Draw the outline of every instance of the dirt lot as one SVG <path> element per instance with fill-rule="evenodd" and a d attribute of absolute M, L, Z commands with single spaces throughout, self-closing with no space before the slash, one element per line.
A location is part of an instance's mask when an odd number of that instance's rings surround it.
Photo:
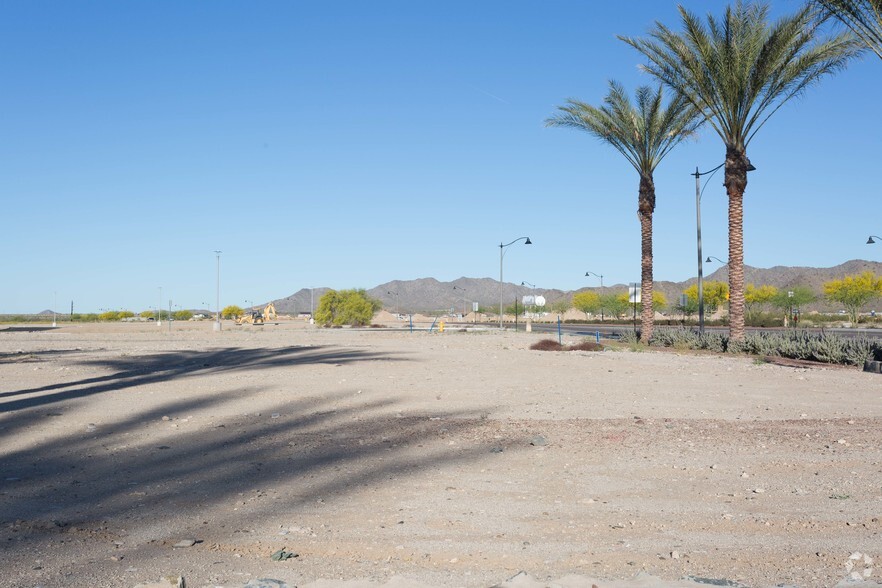
<path fill-rule="evenodd" d="M 295 323 L 213 330 L 210 323 L 69 326 L 36 331 L 0 330 L 0 492 L 1 586 L 53 588 L 75 586 L 127 587 L 183 575 L 188 587 L 239 586 L 257 578 L 273 578 L 294 586 L 362 585 L 367 581 L 400 585 L 490 587 L 525 571 L 540 586 L 672 585 L 685 578 L 749 586 L 832 586 L 851 576 L 876 584 L 882 572 L 882 491 L 882 377 L 854 369 L 782 367 L 745 358 L 656 352 L 541 352 L 528 350 L 541 334 L 322 330 Z M 273 562 L 270 555 L 282 549 L 297 556 Z"/>

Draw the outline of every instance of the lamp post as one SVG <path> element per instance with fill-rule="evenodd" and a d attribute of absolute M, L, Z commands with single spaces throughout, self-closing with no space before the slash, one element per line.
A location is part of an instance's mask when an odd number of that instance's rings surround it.
<path fill-rule="evenodd" d="M 463 313 L 463 319 L 464 319 L 467 312 L 466 302 L 467 302 L 465 295 L 466 289 L 454 285 L 452 289 L 457 290 L 463 292 L 463 296 L 462 296 L 464 312 Z"/>
<path fill-rule="evenodd" d="M 499 247 L 500 249 L 500 304 L 499 323 L 500 330 L 503 328 L 503 305 L 504 301 L 503 286 L 503 263 L 505 248 L 519 241 L 524 240 L 526 245 L 531 245 L 532 243 L 529 237 L 523 237 L 516 239 L 507 244 L 500 243 Z"/>
<path fill-rule="evenodd" d="M 161 321 L 162 299 L 162 288 L 160 285 L 159 290 L 159 304 L 157 308 L 157 326 L 161 326 Z"/>
<path fill-rule="evenodd" d="M 400 315 L 400 296 L 398 291 L 387 291 L 387 294 L 395 296 L 396 300 L 396 316 Z"/>
<path fill-rule="evenodd" d="M 57 313 L 57 292 L 58 291 L 54 292 L 53 311 L 53 318 L 52 327 L 56 327 L 57 325 L 56 315 Z"/>
<path fill-rule="evenodd" d="M 533 306 L 535 306 L 535 291 L 536 285 L 526 281 L 522 281 L 520 286 L 529 286 L 531 289 L 531 295 L 533 298 Z M 525 317 L 527 314 L 527 309 L 525 304 Z"/>
<path fill-rule="evenodd" d="M 590 271 L 586 271 L 585 276 L 588 277 L 592 275 L 600 278 L 601 296 L 603 293 L 603 275 L 594 273 Z M 604 320 L 604 310 L 603 305 L 601 300 L 601 322 L 605 321 Z"/>
<path fill-rule="evenodd" d="M 702 172 L 696 167 L 694 174 L 689 174 L 695 176 L 696 198 L 696 210 L 697 244 L 698 274 L 697 279 L 698 295 L 699 329 L 700 334 L 704 334 L 704 306 L 703 283 L 703 263 L 701 233 L 701 224 L 700 201 L 702 194 L 713 174 L 725 165 L 725 162 L 708 171 Z M 700 184 L 700 176 L 709 175 L 703 188 Z M 756 169 L 748 159 L 747 166 L 747 171 L 753 171 Z"/>
<path fill-rule="evenodd" d="M 220 254 L 223 252 L 219 250 L 214 250 L 216 257 L 216 321 L 214 327 L 214 331 L 221 331 L 222 327 L 221 322 L 221 312 L 219 300 L 220 282 Z"/>

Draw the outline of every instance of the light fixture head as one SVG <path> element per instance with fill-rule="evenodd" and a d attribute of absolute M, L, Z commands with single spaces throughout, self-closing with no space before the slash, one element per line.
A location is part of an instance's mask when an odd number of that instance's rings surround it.
<path fill-rule="evenodd" d="M 747 159 L 747 164 L 746 171 L 755 171 L 757 168 L 751 163 L 749 159 Z"/>
<path fill-rule="evenodd" d="M 872 236 L 870 236 L 867 241 L 866 244 L 874 244 L 875 242 L 875 241 Z"/>
<path fill-rule="evenodd" d="M 529 237 L 528 236 L 525 242 L 525 245 L 531 245 L 532 243 Z"/>

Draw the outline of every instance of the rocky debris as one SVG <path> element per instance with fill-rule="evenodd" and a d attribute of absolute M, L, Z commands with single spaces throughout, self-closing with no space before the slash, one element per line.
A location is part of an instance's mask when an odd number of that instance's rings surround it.
<path fill-rule="evenodd" d="M 282 581 L 268 578 L 261 579 L 252 579 L 245 583 L 243 588 L 288 588 L 288 584 Z"/>
<path fill-rule="evenodd" d="M 168 576 L 157 582 L 147 583 L 140 583 L 134 586 L 134 588 L 186 588 L 186 584 L 185 579 L 181 576 Z"/>
<path fill-rule="evenodd" d="M 285 550 L 287 548 L 283 548 L 271 554 L 270 559 L 274 561 L 286 561 L 286 560 L 299 557 L 299 554 L 293 552 L 289 552 Z"/>

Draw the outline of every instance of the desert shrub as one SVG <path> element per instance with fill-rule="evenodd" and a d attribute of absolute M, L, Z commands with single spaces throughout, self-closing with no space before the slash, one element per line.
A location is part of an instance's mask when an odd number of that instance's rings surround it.
<path fill-rule="evenodd" d="M 604 346 L 592 341 L 584 341 L 571 345 L 565 346 L 554 340 L 550 339 L 543 339 L 529 346 L 531 350 L 548 351 L 602 351 Z"/>
<path fill-rule="evenodd" d="M 633 346 L 639 343 L 639 336 L 637 332 L 633 330 L 626 330 L 618 333 L 618 340 L 626 345 Z"/>
<path fill-rule="evenodd" d="M 566 347 L 565 350 L 570 351 L 603 351 L 603 346 L 593 341 L 586 340 L 579 343 L 574 344 Z"/>
<path fill-rule="evenodd" d="M 558 351 L 562 350 L 563 346 L 558 342 L 551 339 L 543 339 L 531 345 L 530 348 L 532 350 L 547 351 Z"/>
<path fill-rule="evenodd" d="M 866 360 L 882 356 L 882 344 L 876 339 L 872 339 L 864 336 L 852 339 L 826 332 L 816 334 L 803 330 L 797 330 L 774 333 L 766 332 L 748 333 L 744 339 L 739 341 L 732 341 L 724 333 L 706 332 L 702 335 L 688 329 L 661 329 L 655 331 L 649 345 L 688 349 L 790 358 L 829 363 L 852 365 L 862 365 Z M 620 340 L 626 343 L 632 342 L 624 332 Z"/>
<path fill-rule="evenodd" d="M 222 318 L 227 319 L 236 319 L 244 315 L 245 311 L 240 307 L 236 305 L 229 305 L 224 308 L 221 312 Z"/>
<path fill-rule="evenodd" d="M 340 326 L 344 325 L 357 326 L 365 326 L 371 324 L 371 320 L 375 312 L 378 302 L 367 295 L 364 290 L 345 290 L 339 291 L 329 290 L 321 298 L 315 314 L 316 323 L 328 326 Z"/>

